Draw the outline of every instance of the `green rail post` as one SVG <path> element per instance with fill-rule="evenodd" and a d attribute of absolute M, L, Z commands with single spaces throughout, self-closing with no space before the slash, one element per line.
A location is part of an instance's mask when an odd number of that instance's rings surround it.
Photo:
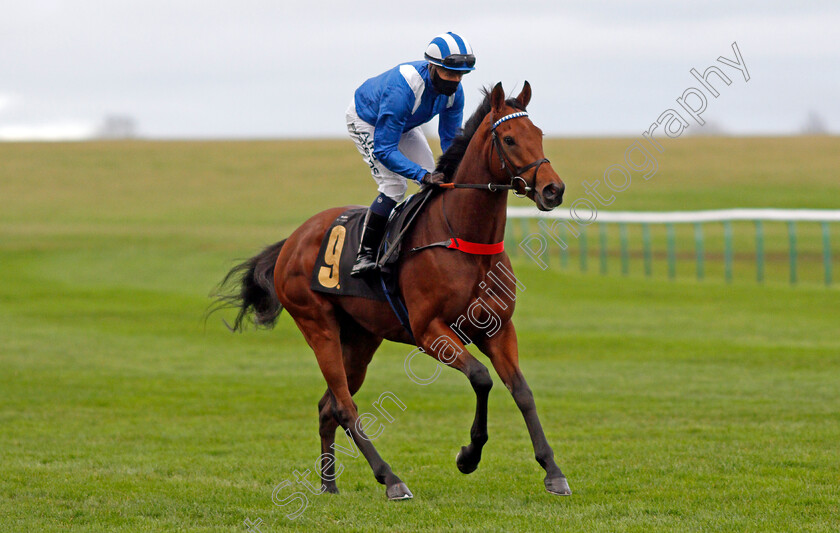
<path fill-rule="evenodd" d="M 755 220 L 756 238 L 756 274 L 757 282 L 762 283 L 764 280 L 764 245 L 763 224 L 761 220 Z"/>
<path fill-rule="evenodd" d="M 588 253 L 587 246 L 587 231 L 586 226 L 581 226 L 580 231 L 580 265 L 581 271 L 586 272 L 588 269 L 587 257 Z"/>
<path fill-rule="evenodd" d="M 795 284 L 797 281 L 797 272 L 796 265 L 797 267 L 796 246 L 796 230 L 794 221 L 788 221 L 787 224 L 788 228 L 789 244 L 790 279 L 790 284 Z"/>
<path fill-rule="evenodd" d="M 704 277 L 704 264 L 703 241 L 702 223 L 695 223 L 695 242 L 697 266 L 697 279 L 701 281 Z"/>
<path fill-rule="evenodd" d="M 567 244 L 566 248 L 560 247 L 560 257 L 561 265 L 564 269 L 568 267 L 568 254 L 569 240 L 567 237 L 567 230 L 565 225 L 561 225 L 559 229 L 560 229 L 560 237 L 563 242 Z"/>
<path fill-rule="evenodd" d="M 642 223 L 643 242 L 644 268 L 645 274 L 648 278 L 652 276 L 652 264 L 651 241 L 649 223 Z"/>
<path fill-rule="evenodd" d="M 732 224 L 729 220 L 723 222 L 725 245 L 725 278 L 727 283 L 731 283 L 733 275 L 732 271 L 733 267 Z"/>
<path fill-rule="evenodd" d="M 619 227 L 620 229 L 621 255 L 621 262 L 622 274 L 625 276 L 629 274 L 629 267 L 628 244 L 627 223 L 621 223 Z"/>
<path fill-rule="evenodd" d="M 674 280 L 676 276 L 676 265 L 675 242 L 676 241 L 674 224 L 671 223 L 666 224 L 667 236 L 667 245 L 668 267 L 669 279 Z"/>
<path fill-rule="evenodd" d="M 823 249 L 824 270 L 825 282 L 826 286 L 830 286 L 832 281 L 831 257 L 830 246 L 829 227 L 827 222 L 823 221 L 821 224 L 822 229 Z"/>
<path fill-rule="evenodd" d="M 546 248 L 542 253 L 541 258 L 547 266 L 550 262 L 550 256 L 549 252 L 550 244 L 548 243 L 552 242 L 548 236 L 546 231 L 543 229 L 543 225 L 538 223 L 537 225 L 539 234 L 543 239 L 543 241 L 547 243 Z"/>
<path fill-rule="evenodd" d="M 599 223 L 600 245 L 600 272 L 603 276 L 607 274 L 607 239 L 606 224 L 602 223 Z"/>
<path fill-rule="evenodd" d="M 520 218 L 520 228 L 521 232 L 520 239 L 520 243 L 524 241 L 529 234 L 529 222 L 527 218 Z"/>

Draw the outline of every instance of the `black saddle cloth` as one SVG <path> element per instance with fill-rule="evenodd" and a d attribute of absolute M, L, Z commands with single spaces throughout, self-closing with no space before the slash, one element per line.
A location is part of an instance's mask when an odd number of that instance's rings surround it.
<path fill-rule="evenodd" d="M 323 239 L 312 274 L 310 288 L 317 292 L 339 295 L 356 296 L 379 301 L 387 301 L 399 296 L 395 265 L 400 255 L 402 238 L 429 198 L 434 193 L 434 189 L 424 189 L 410 197 L 396 207 L 389 219 L 378 255 L 381 270 L 361 277 L 352 277 L 350 273 L 359 249 L 367 208 L 361 207 L 351 208 L 345 211 L 334 220 Z"/>
<path fill-rule="evenodd" d="M 310 286 L 312 290 L 323 293 L 350 296 L 357 296 L 382 301 L 387 299 L 381 284 L 381 277 L 376 273 L 359 277 L 352 277 L 350 273 L 354 264 L 363 230 L 366 208 L 360 207 L 346 210 L 333 221 L 322 242 L 312 274 Z"/>

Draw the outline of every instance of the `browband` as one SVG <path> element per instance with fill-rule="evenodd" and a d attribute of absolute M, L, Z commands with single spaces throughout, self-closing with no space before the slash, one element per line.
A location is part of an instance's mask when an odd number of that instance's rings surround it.
<path fill-rule="evenodd" d="M 527 117 L 528 113 L 524 111 L 516 112 L 505 116 L 500 119 L 493 124 L 491 129 L 494 130 L 497 126 L 506 121 L 514 118 L 523 117 Z"/>

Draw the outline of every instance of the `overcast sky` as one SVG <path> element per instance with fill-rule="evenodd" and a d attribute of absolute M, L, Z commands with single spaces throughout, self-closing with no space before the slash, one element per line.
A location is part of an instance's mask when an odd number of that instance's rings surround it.
<path fill-rule="evenodd" d="M 0 138 L 43 137 L 78 137 L 89 133 L 109 114 L 133 116 L 141 136 L 219 138 L 345 136 L 344 111 L 358 84 L 401 62 L 420 59 L 431 37 L 452 30 L 469 39 L 477 55 L 477 70 L 464 79 L 467 115 L 478 105 L 480 87 L 499 81 L 511 92 L 527 80 L 535 92 L 529 112 L 548 135 L 639 135 L 688 88 L 700 86 L 688 71 L 717 64 L 732 79 L 701 115 L 713 127 L 732 133 L 788 134 L 800 131 L 810 111 L 818 114 L 831 132 L 840 133 L 840 1 L 817 2 L 763 1 L 556 1 L 425 0 L 420 2 L 245 0 L 92 1 L 28 0 L 4 3 L 0 25 Z M 751 79 L 715 61 L 720 55 L 733 60 L 732 41 L 737 42 Z"/>

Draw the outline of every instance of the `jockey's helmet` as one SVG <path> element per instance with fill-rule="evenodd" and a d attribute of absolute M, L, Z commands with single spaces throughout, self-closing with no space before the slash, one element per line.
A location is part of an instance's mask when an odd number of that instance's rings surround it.
<path fill-rule="evenodd" d="M 425 59 L 431 63 L 449 70 L 460 71 L 470 71 L 475 70 L 475 58 L 472 48 L 468 42 L 458 35 L 452 32 L 448 32 L 436 36 L 429 44 L 425 52 Z"/>

